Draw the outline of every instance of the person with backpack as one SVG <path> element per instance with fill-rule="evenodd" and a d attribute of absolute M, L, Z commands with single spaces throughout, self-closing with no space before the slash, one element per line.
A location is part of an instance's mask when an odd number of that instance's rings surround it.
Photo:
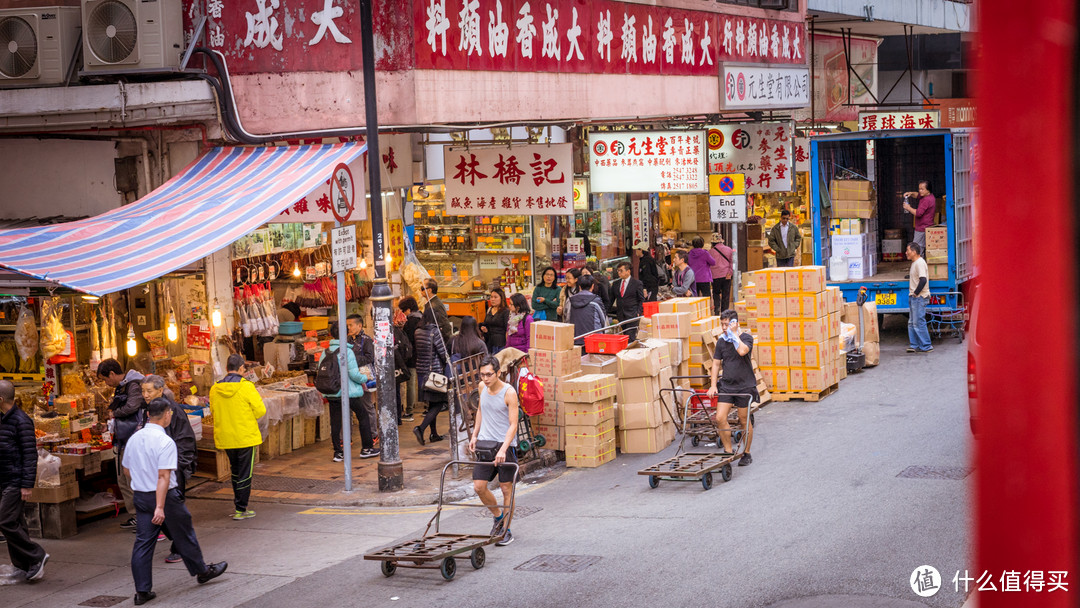
<path fill-rule="evenodd" d="M 255 511 L 248 509 L 253 475 L 255 454 L 263 439 L 257 421 L 266 414 L 266 408 L 254 384 L 243 378 L 246 362 L 242 355 L 233 352 L 227 359 L 225 377 L 211 387 L 209 396 L 214 425 L 213 435 L 216 449 L 225 451 L 230 465 L 235 511 L 232 519 L 239 520 L 255 517 Z"/>
<path fill-rule="evenodd" d="M 574 324 L 575 345 L 580 346 L 584 344 L 584 335 L 605 327 L 607 323 L 607 318 L 602 299 L 595 293 L 593 278 L 591 275 L 582 275 L 578 280 L 577 284 L 580 290 L 570 297 L 566 305 L 570 312 L 568 322 Z"/>
<path fill-rule="evenodd" d="M 362 315 L 353 313 L 347 316 L 346 321 L 347 337 L 348 343 L 358 362 L 358 366 L 362 369 L 369 380 L 374 380 L 374 365 L 375 361 L 374 340 L 364 332 L 364 321 Z M 373 397 L 374 393 L 372 385 L 365 393 L 363 397 L 359 400 L 363 405 L 369 419 L 369 427 L 372 431 L 374 443 L 378 444 L 378 423 L 377 412 Z"/>
<path fill-rule="evenodd" d="M 410 422 L 414 421 L 414 412 L 418 397 L 418 392 L 416 366 L 416 339 L 415 334 L 422 321 L 422 316 L 415 298 L 409 296 L 401 299 L 398 303 L 398 309 L 407 315 L 402 330 L 409 342 L 411 354 L 406 358 L 407 371 L 409 376 L 407 380 L 405 408 L 402 420 Z"/>
<path fill-rule="evenodd" d="M 122 462 L 124 448 L 128 440 L 140 427 L 145 420 L 145 402 L 142 395 L 141 384 L 144 375 L 134 370 L 129 370 L 125 373 L 117 359 L 110 358 L 100 362 L 96 371 L 97 375 L 110 387 L 114 388 L 114 395 L 109 406 L 113 419 L 113 442 L 116 453 L 116 462 Z M 136 527 L 134 496 L 129 479 L 125 474 L 122 467 L 117 467 L 117 481 L 124 503 L 125 508 L 130 517 L 119 526 L 124 529 L 135 531 Z"/>
<path fill-rule="evenodd" d="M 339 350 L 340 342 L 336 337 L 329 341 L 329 346 L 321 356 L 315 382 L 316 389 L 326 397 L 329 403 L 333 457 L 334 462 L 344 461 L 342 435 L 342 392 Z M 379 455 L 379 450 L 375 449 L 370 418 L 361 399 L 365 393 L 365 385 L 369 379 L 360 369 L 354 347 L 345 347 L 347 361 L 348 385 L 349 407 L 358 419 L 361 438 L 360 458 L 371 458 Z M 332 336 L 338 336 L 338 327 L 336 322 L 330 324 L 330 332 Z"/>
<path fill-rule="evenodd" d="M 428 380 L 433 373 L 446 374 L 450 359 L 436 319 L 433 306 L 429 305 L 423 313 L 421 326 L 417 329 L 415 346 L 417 377 L 419 389 L 419 399 L 427 403 L 428 408 L 424 418 L 420 425 L 414 427 L 413 432 L 421 446 L 425 445 L 424 432 L 429 429 L 431 442 L 440 441 L 444 438 L 436 433 L 436 420 L 438 415 L 448 404 L 448 394 L 427 387 Z M 487 352 L 486 346 L 475 328 L 475 319 L 473 319 L 473 328 L 483 352 Z"/>
<path fill-rule="evenodd" d="M 731 284 L 733 271 L 733 250 L 724 243 L 723 236 L 719 233 L 714 233 L 711 240 L 712 244 L 709 252 L 717 263 L 710 267 L 713 285 L 712 294 L 715 315 L 720 315 L 723 311 L 728 309 L 730 297 Z"/>
<path fill-rule="evenodd" d="M 660 274 L 661 270 L 655 258 L 651 254 L 647 243 L 642 242 L 635 245 L 633 249 L 638 260 L 637 271 L 638 278 L 641 282 L 644 289 L 646 301 L 656 301 L 659 288 L 662 283 Z"/>

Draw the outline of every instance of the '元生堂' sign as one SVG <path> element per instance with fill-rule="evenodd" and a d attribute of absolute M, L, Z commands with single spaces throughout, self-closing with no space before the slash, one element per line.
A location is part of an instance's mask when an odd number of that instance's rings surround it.
<path fill-rule="evenodd" d="M 707 192 L 705 131 L 624 131 L 620 132 L 589 132 L 590 191 L 597 192 Z"/>
<path fill-rule="evenodd" d="M 474 146 L 470 147 L 448 146 L 444 147 L 445 195 L 447 215 L 569 215 L 573 213 L 573 183 L 572 144 L 532 144 L 516 146 Z"/>
<path fill-rule="evenodd" d="M 707 132 L 709 173 L 740 173 L 746 175 L 746 188 L 748 192 L 790 192 L 793 188 L 792 177 L 793 147 L 793 124 L 789 122 L 769 122 L 765 123 L 745 123 L 711 126 Z"/>
<path fill-rule="evenodd" d="M 800 108 L 810 104 L 809 69 L 805 67 L 785 66 L 743 66 L 724 64 L 721 69 L 722 109 L 767 108 Z"/>

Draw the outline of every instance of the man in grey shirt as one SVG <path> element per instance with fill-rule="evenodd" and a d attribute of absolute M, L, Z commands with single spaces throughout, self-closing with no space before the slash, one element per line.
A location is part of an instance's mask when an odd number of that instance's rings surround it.
<path fill-rule="evenodd" d="M 509 526 L 513 510 L 500 508 L 487 484 L 498 475 L 503 502 L 507 507 L 512 507 L 513 486 L 518 470 L 516 466 L 506 466 L 510 463 L 517 464 L 515 447 L 519 414 L 518 396 L 511 385 L 501 381 L 498 376 L 500 364 L 494 356 L 488 356 L 481 362 L 479 373 L 481 378 L 480 401 L 468 449 L 475 454 L 478 442 L 500 445 L 492 464 L 477 464 L 473 470 L 474 488 L 482 502 L 487 506 L 494 516 L 494 523 L 491 536 L 496 536 L 501 529 L 503 536 L 495 546 L 505 546 L 514 541 Z"/>
<path fill-rule="evenodd" d="M 672 261 L 674 268 L 672 284 L 672 290 L 675 295 L 681 297 L 688 297 L 696 295 L 696 278 L 693 270 L 689 267 L 688 262 L 687 253 L 682 250 L 677 250 L 672 253 Z"/>

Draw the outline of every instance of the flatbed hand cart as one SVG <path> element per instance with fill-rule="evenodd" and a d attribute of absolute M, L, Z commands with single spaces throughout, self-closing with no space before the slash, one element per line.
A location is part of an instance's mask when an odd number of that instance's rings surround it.
<path fill-rule="evenodd" d="M 941 338 L 952 336 L 957 337 L 959 341 L 963 343 L 968 315 L 965 305 L 963 293 L 958 291 L 930 293 L 930 303 L 926 309 L 926 319 L 929 332 L 934 336 Z M 955 300 L 955 306 L 950 305 Z"/>
<path fill-rule="evenodd" d="M 507 510 L 501 524 L 492 530 L 491 535 L 477 534 L 460 534 L 444 533 L 440 531 L 441 516 L 444 506 L 488 508 L 485 504 L 460 503 L 443 503 L 444 487 L 447 470 L 453 465 L 475 466 L 488 463 L 472 461 L 452 461 L 443 466 L 440 482 L 439 501 L 435 515 L 429 521 L 421 537 L 397 543 L 364 555 L 365 560 L 379 561 L 382 574 L 387 577 L 393 576 L 398 568 L 438 569 L 445 580 L 450 581 L 456 576 L 456 559 L 464 559 L 467 553 L 473 569 L 482 569 L 487 561 L 484 547 L 493 544 L 501 539 L 505 530 L 509 528 L 513 517 L 517 483 L 512 484 L 508 505 L 496 505 Z M 520 472 L 517 463 L 505 463 L 505 467 L 513 464 L 516 480 Z"/>

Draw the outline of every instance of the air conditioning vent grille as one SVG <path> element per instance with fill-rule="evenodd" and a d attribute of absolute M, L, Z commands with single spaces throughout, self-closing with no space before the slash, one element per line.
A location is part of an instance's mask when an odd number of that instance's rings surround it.
<path fill-rule="evenodd" d="M 137 44 L 137 21 L 135 16 L 127 6 L 115 0 L 109 0 L 94 7 L 87 20 L 87 40 L 95 56 L 105 63 L 116 63 L 124 61 L 133 53 Z"/>
<path fill-rule="evenodd" d="M 0 20 L 0 74 L 9 78 L 19 78 L 28 74 L 33 68 L 37 60 L 38 52 L 38 42 L 33 28 L 26 20 L 19 17 L 7 17 Z"/>

